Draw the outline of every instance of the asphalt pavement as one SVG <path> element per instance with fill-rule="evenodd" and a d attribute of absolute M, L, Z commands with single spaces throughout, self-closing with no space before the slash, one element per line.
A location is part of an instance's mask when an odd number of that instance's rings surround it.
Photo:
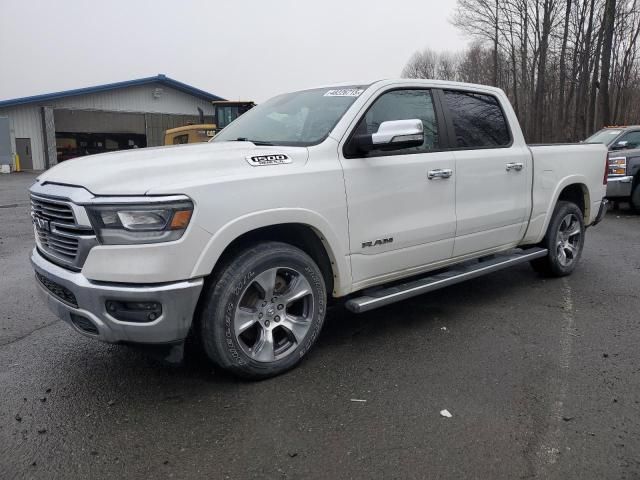
<path fill-rule="evenodd" d="M 52 315 L 38 295 L 27 256 L 33 244 L 26 188 L 35 176 L 26 173 L 0 176 L 0 479 L 99 479 L 104 478 L 247 479 L 406 479 L 637 479 L 640 475 L 640 219 L 624 210 L 610 212 L 601 225 L 588 230 L 582 262 L 570 278 L 545 280 L 523 265 L 358 316 L 335 307 L 330 313 L 316 347 L 298 368 L 278 378 L 252 383 L 228 378 L 204 364 L 170 368 L 129 347 L 103 344 L 80 336 Z M 452 414 L 451 419 L 439 415 L 444 408 Z"/>

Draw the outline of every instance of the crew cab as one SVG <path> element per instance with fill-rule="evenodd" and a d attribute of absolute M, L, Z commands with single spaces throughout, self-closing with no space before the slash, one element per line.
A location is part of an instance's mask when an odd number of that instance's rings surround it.
<path fill-rule="evenodd" d="M 587 143 L 603 143 L 609 150 L 609 160 L 608 175 L 607 198 L 614 202 L 628 202 L 630 206 L 636 213 L 640 213 L 640 126 L 630 126 L 607 127 L 597 132 L 586 140 Z"/>
<path fill-rule="evenodd" d="M 555 276 L 572 274 L 582 254 L 586 227 L 598 223 L 606 211 L 607 149 L 601 144 L 527 146 L 507 96 L 495 87 L 437 81 L 404 79 L 314 88 L 278 96 L 245 113 L 207 143 L 108 153 L 65 162 L 42 174 L 30 189 L 36 242 L 31 258 L 39 287 L 52 309 L 79 333 L 102 341 L 168 345 L 173 358 L 180 358 L 185 344 L 200 346 L 215 366 L 249 378 L 263 378 L 281 373 L 299 363 L 318 338 L 330 300 L 343 298 L 347 309 L 362 312 L 519 263 L 530 262 L 536 271 Z"/>

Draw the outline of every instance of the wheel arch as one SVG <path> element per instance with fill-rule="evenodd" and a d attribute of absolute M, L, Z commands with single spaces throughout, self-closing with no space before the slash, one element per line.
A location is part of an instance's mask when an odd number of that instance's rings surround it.
<path fill-rule="evenodd" d="M 562 179 L 553 186 L 545 187 L 542 181 L 540 186 L 534 186 L 533 196 L 534 206 L 527 230 L 521 243 L 529 245 L 536 244 L 542 240 L 545 235 L 558 202 L 562 200 L 572 201 L 577 204 L 583 213 L 585 224 L 590 225 L 598 212 L 593 211 L 594 206 L 591 192 L 590 192 L 588 179 L 582 175 L 571 175 Z"/>
<path fill-rule="evenodd" d="M 337 236 L 326 221 L 318 215 L 307 210 L 293 211 L 281 211 L 257 212 L 235 220 L 224 226 L 213 235 L 194 268 L 193 276 L 209 276 L 223 259 L 249 244 L 265 241 L 279 241 L 293 245 L 307 253 L 317 263 L 323 274 L 328 291 L 335 296 L 346 295 L 351 287 L 351 273 L 345 252 L 346 248 L 342 247 Z"/>
<path fill-rule="evenodd" d="M 555 190 L 548 208 L 542 230 L 541 231 L 540 240 L 546 233 L 556 207 L 559 201 L 570 201 L 574 203 L 579 207 L 583 214 L 585 225 L 589 225 L 592 220 L 591 209 L 591 196 L 587 184 L 586 179 L 578 177 L 568 177 L 558 184 Z"/>
<path fill-rule="evenodd" d="M 555 203 L 554 204 L 554 209 L 559 201 L 570 201 L 578 206 L 582 212 L 585 219 L 585 221 L 591 218 L 591 205 L 589 192 L 587 186 L 583 183 L 573 183 L 564 187 L 559 193 Z"/>

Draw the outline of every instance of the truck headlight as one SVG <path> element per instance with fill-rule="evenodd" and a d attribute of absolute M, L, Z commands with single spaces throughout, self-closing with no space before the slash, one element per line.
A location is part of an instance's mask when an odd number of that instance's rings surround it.
<path fill-rule="evenodd" d="M 189 223 L 193 210 L 193 204 L 189 201 L 177 201 L 179 202 L 144 204 L 120 204 L 87 206 L 88 215 L 101 244 L 115 245 L 156 243 L 173 241 L 181 238 Z"/>
<path fill-rule="evenodd" d="M 627 161 L 626 157 L 610 157 L 608 160 L 608 175 L 626 175 L 626 165 Z"/>

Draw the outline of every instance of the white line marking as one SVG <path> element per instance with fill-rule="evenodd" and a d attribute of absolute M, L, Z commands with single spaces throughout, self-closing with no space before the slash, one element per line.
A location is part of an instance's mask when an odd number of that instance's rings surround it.
<path fill-rule="evenodd" d="M 560 348 L 559 362 L 560 370 L 557 377 L 551 379 L 550 391 L 556 395 L 556 400 L 552 403 L 549 419 L 549 427 L 541 439 L 540 446 L 537 454 L 540 461 L 536 467 L 541 478 L 545 478 L 546 467 L 556 463 L 561 452 L 561 428 L 564 403 L 567 397 L 568 389 L 569 372 L 573 347 L 574 327 L 575 321 L 571 287 L 565 276 L 563 280 L 563 302 L 562 325 L 560 335 Z"/>

